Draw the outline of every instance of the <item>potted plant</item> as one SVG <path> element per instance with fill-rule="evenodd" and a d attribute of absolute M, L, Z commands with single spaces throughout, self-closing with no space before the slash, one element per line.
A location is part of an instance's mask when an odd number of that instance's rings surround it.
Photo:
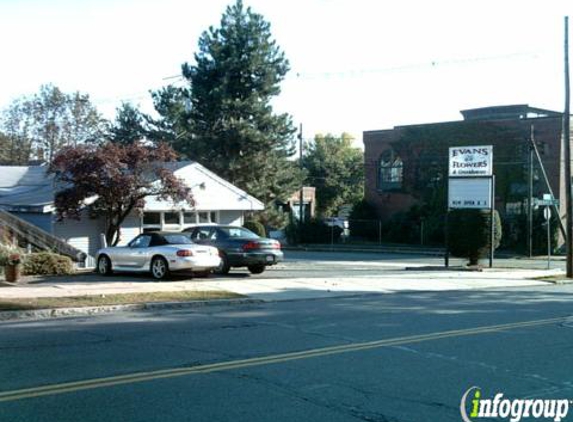
<path fill-rule="evenodd" d="M 19 280 L 21 273 L 21 265 L 22 257 L 20 253 L 12 253 L 7 256 L 5 267 L 5 277 L 6 281 L 11 282 L 16 282 Z"/>

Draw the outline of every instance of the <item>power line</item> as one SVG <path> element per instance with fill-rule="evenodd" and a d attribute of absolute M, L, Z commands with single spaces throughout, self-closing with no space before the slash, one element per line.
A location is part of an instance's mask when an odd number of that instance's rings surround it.
<path fill-rule="evenodd" d="M 524 58 L 535 59 L 539 57 L 539 53 L 535 52 L 516 52 L 498 55 L 470 57 L 458 59 L 443 59 L 424 62 L 398 65 L 380 68 L 362 68 L 339 71 L 309 72 L 300 71 L 298 72 L 292 72 L 286 75 L 285 79 L 295 78 L 298 79 L 312 79 L 342 77 L 359 77 L 370 74 L 387 73 L 428 68 L 435 68 L 440 66 L 461 65 L 465 65 L 484 62 Z M 161 80 L 186 79 L 183 75 L 178 74 L 165 77 Z"/>
<path fill-rule="evenodd" d="M 468 65 L 493 61 L 529 58 L 532 59 L 539 57 L 538 52 L 516 52 L 506 54 L 490 56 L 481 56 L 456 59 L 452 59 L 434 60 L 426 62 L 399 65 L 380 68 L 363 68 L 340 71 L 310 72 L 292 72 L 286 75 L 285 79 L 294 80 L 308 80 L 342 78 L 358 78 L 370 75 L 407 71 L 429 68 L 435 68 L 443 66 L 462 65 Z M 92 102 L 97 105 L 107 104 L 117 102 L 128 102 L 139 100 L 149 99 L 149 91 L 143 92 L 142 91 L 124 96 L 111 97 L 100 99 L 93 98 Z M 176 75 L 170 75 L 162 78 L 163 81 L 185 82 L 186 78 L 182 75 L 178 74 Z"/>
<path fill-rule="evenodd" d="M 535 59 L 539 57 L 538 53 L 532 52 L 518 52 L 501 55 L 474 57 L 458 59 L 435 60 L 426 62 L 399 65 L 381 68 L 367 68 L 357 69 L 335 72 L 320 72 L 312 73 L 298 72 L 293 76 L 298 79 L 338 78 L 355 77 L 361 77 L 365 75 L 384 73 L 389 73 L 439 67 L 440 66 L 463 65 L 494 61 L 522 58 L 528 58 Z M 287 75 L 287 78 L 292 78 L 292 75 Z"/>

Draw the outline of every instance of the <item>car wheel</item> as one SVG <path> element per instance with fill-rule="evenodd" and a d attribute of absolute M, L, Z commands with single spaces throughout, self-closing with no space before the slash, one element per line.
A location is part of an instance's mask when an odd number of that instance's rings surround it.
<path fill-rule="evenodd" d="M 108 256 L 104 255 L 103 255 L 99 257 L 97 267 L 98 273 L 101 275 L 108 276 L 112 274 L 112 265 L 111 261 Z"/>
<path fill-rule="evenodd" d="M 260 274 L 264 272 L 266 267 L 265 265 L 260 264 L 258 265 L 254 265 L 248 266 L 248 270 L 253 274 Z"/>
<path fill-rule="evenodd" d="M 225 254 L 221 254 L 221 261 L 218 267 L 215 268 L 214 271 L 217 275 L 218 274 L 224 275 L 229 273 L 230 269 L 230 267 L 227 256 Z"/>
<path fill-rule="evenodd" d="M 151 262 L 151 273 L 154 279 L 161 280 L 166 279 L 169 274 L 169 270 L 167 261 L 162 257 L 154 257 Z"/>

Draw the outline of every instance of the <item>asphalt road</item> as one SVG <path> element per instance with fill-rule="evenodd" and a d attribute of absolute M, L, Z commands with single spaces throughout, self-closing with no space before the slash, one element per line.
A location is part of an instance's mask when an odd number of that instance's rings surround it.
<path fill-rule="evenodd" d="M 62 319 L 38 322 L 5 323 L 0 325 L 0 420 L 13 422 L 56 421 L 322 421 L 437 422 L 460 421 L 460 399 L 471 386 L 480 386 L 484 398 L 500 393 L 512 398 L 573 399 L 573 311 L 571 307 L 573 288 L 569 286 L 548 287 L 462 292 L 410 293 L 202 308 L 183 311 L 130 313 L 80 319 Z"/>

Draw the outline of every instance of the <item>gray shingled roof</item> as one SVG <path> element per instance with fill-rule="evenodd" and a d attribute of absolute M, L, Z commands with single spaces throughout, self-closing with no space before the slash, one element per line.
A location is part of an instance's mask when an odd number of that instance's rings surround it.
<path fill-rule="evenodd" d="M 53 204 L 54 196 L 53 177 L 46 175 L 47 166 L 0 166 L 0 206 L 4 208 L 31 207 L 38 207 L 42 208 Z"/>
<path fill-rule="evenodd" d="M 9 211 L 20 210 L 39 212 L 52 212 L 55 194 L 53 182 L 53 176 L 46 176 L 47 166 L 0 166 L 0 207 Z M 210 179 L 213 191 L 205 192 L 198 191 L 194 192 L 195 199 L 205 206 L 214 209 L 259 210 L 264 208 L 264 204 L 237 187 L 218 176 L 196 162 L 192 161 L 162 163 L 162 165 L 174 172 L 187 168 L 194 169 L 193 178 L 197 177 L 200 180 Z M 213 198 L 218 195 L 213 192 L 218 192 L 219 198 Z M 223 190 L 216 190 L 217 185 Z"/>

